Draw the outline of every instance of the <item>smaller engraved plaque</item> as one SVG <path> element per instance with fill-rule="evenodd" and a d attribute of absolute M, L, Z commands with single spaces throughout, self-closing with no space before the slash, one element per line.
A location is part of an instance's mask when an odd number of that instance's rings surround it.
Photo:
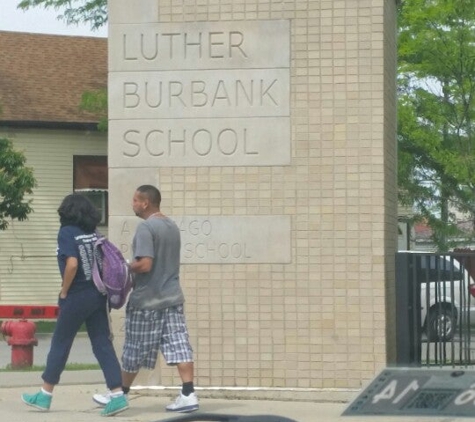
<path fill-rule="evenodd" d="M 177 224 L 181 232 L 181 263 L 186 264 L 227 264 L 250 263 L 291 263 L 291 225 L 289 216 L 187 216 L 185 217 L 171 217 Z M 125 256 L 132 258 L 131 253 L 132 240 L 137 226 L 141 220 L 135 217 L 110 217 L 110 227 L 109 238 L 120 247 Z"/>

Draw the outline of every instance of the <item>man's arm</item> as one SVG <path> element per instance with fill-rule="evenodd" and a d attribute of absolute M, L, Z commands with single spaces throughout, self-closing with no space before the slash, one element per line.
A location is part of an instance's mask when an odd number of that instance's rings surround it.
<path fill-rule="evenodd" d="M 153 260 L 151 257 L 138 257 L 134 259 L 130 265 L 130 270 L 134 273 L 146 273 L 150 272 L 152 268 Z"/>

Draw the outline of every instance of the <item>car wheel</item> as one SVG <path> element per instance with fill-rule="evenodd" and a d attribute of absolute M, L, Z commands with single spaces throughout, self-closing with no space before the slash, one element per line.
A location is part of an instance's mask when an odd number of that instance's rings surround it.
<path fill-rule="evenodd" d="M 440 306 L 436 305 L 430 309 L 427 324 L 427 336 L 429 341 L 450 341 L 453 337 L 456 330 L 457 318 L 456 310 L 449 306 Z"/>

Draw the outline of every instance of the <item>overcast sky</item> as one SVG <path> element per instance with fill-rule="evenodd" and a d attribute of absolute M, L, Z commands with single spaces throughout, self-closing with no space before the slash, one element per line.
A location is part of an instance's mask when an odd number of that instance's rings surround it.
<path fill-rule="evenodd" d="M 88 26 L 84 25 L 77 26 L 73 25 L 67 26 L 62 20 L 58 20 L 57 17 L 62 12 L 60 10 L 37 8 L 30 8 L 27 12 L 16 8 L 17 4 L 22 0 L 0 0 L 0 31 L 13 31 L 52 34 L 75 35 L 83 36 L 104 37 L 108 36 L 106 27 L 96 31 L 90 30 Z"/>

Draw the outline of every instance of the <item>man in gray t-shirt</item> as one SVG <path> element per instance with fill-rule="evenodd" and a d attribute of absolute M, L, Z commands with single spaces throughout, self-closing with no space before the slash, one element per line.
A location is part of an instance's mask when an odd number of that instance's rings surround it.
<path fill-rule="evenodd" d="M 166 407 L 167 411 L 188 412 L 198 410 L 199 406 L 193 383 L 194 373 L 193 353 L 189 340 L 183 308 L 184 298 L 179 279 L 180 255 L 180 231 L 176 224 L 160 212 L 161 194 L 155 186 L 145 185 L 138 187 L 133 198 L 133 209 L 136 215 L 144 220 L 138 225 L 133 241 L 133 260 L 129 267 L 134 276 L 134 285 L 126 309 L 125 339 L 122 360 L 123 391 L 127 394 L 140 368 L 154 369 L 160 349 L 168 365 L 176 365 L 183 384 L 181 392 L 174 402 Z M 93 399 L 100 404 L 107 402 L 107 396 L 95 394 Z"/>
<path fill-rule="evenodd" d="M 152 215 L 138 225 L 133 242 L 133 251 L 134 257 L 143 259 L 147 257 L 152 259 L 150 272 L 136 273 L 134 287 L 129 300 L 130 306 L 136 309 L 159 310 L 183 304 L 184 298 L 179 281 L 180 249 L 180 232 L 175 222 L 162 215 Z"/>

